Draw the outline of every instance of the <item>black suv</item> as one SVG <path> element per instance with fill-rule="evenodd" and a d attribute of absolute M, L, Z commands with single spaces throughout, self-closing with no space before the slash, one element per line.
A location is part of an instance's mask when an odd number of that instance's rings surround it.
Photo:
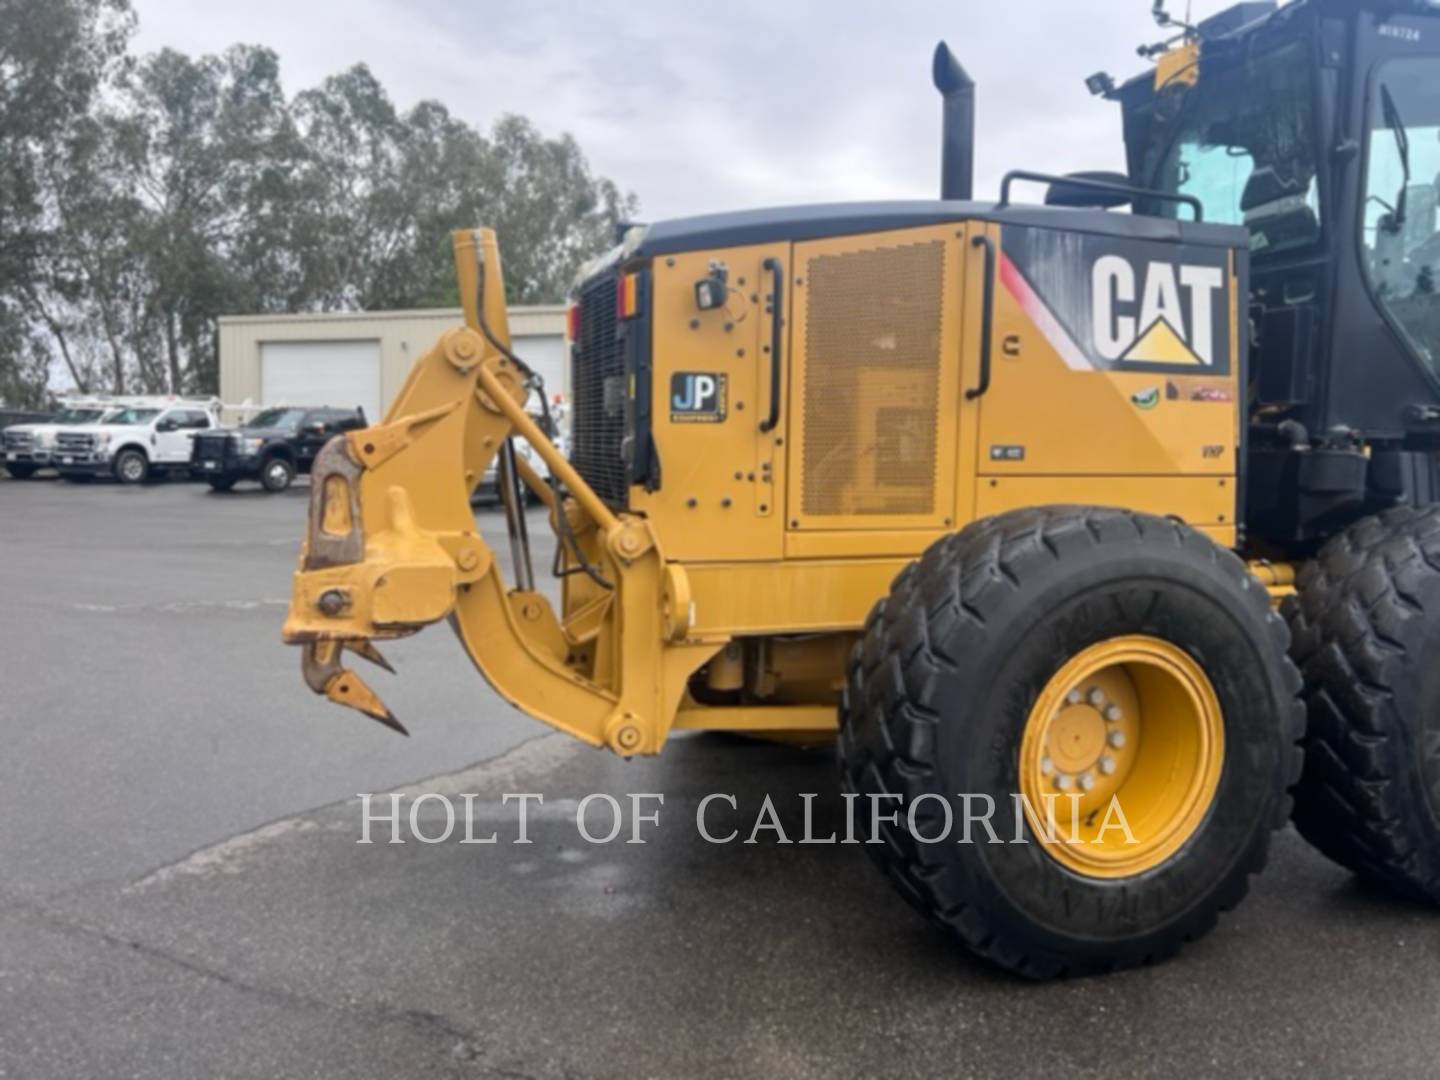
<path fill-rule="evenodd" d="M 215 491 L 229 491 L 240 479 L 256 479 L 269 492 L 280 492 L 288 488 L 297 473 L 308 473 L 319 450 L 332 436 L 368 426 L 363 409 L 277 407 L 263 411 L 242 427 L 200 434 L 193 439 L 191 470 L 195 477 L 206 480 Z"/>

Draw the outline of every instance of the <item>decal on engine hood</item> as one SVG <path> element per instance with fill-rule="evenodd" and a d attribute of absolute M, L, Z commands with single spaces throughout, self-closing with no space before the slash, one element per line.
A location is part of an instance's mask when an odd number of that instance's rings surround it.
<path fill-rule="evenodd" d="M 1229 320 L 1232 284 L 1228 249 L 1009 226 L 1004 231 L 1000 281 L 1069 367 L 1078 370 L 1131 370 L 1213 376 L 1229 374 L 1232 362 Z"/>

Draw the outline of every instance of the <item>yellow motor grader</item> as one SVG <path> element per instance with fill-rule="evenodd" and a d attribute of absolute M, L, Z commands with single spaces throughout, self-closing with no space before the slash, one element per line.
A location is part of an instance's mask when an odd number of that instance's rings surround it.
<path fill-rule="evenodd" d="M 313 691 L 400 727 L 346 656 L 383 662 L 375 644 L 448 619 L 488 683 L 517 708 L 583 741 L 625 756 L 659 753 L 674 731 L 728 731 L 836 743 L 845 790 L 891 804 L 859 822 L 870 850 L 909 902 L 987 958 L 1031 977 L 1109 970 L 1165 958 L 1238 903 L 1291 810 L 1303 835 L 1340 863 L 1427 903 L 1440 900 L 1440 298 L 1433 284 L 1440 236 L 1440 17 L 1412 0 L 1246 3 L 1194 27 L 1155 11 L 1168 40 L 1148 50 L 1155 68 L 1121 86 L 1098 74 L 1089 87 L 1124 108 L 1127 174 L 1007 175 L 997 203 L 971 199 L 974 85 L 942 44 L 934 67 L 946 108 L 941 200 L 746 211 L 637 226 L 582 274 L 571 311 L 572 449 L 563 455 L 526 409 L 541 388 L 508 336 L 499 248 L 490 230 L 457 233 L 454 251 L 465 319 L 421 358 L 381 424 L 332 441 L 313 468 L 310 520 L 285 629 Z M 474 522 L 470 492 L 497 459 L 514 560 L 511 583 Z M 526 488 L 542 501 L 558 542 L 559 609 L 535 586 L 523 510 Z M 958 843 L 943 830 L 960 798 L 989 798 L 1000 843 Z M 1043 206 L 1011 201 L 1019 184 L 1045 184 Z M 544 480 L 514 449 L 520 439 L 547 465 Z"/>

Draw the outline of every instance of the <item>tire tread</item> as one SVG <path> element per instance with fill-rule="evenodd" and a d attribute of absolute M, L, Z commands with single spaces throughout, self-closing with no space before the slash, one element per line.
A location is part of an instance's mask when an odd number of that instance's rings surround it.
<path fill-rule="evenodd" d="M 1292 631 L 1292 655 L 1304 676 L 1309 725 L 1304 742 L 1305 771 L 1296 789 L 1295 824 L 1307 841 L 1336 863 L 1401 895 L 1430 904 L 1440 903 L 1440 853 L 1434 851 L 1433 825 L 1423 819 L 1428 807 L 1411 805 L 1399 772 L 1410 765 L 1403 735 L 1407 721 L 1393 687 L 1401 669 L 1415 659 L 1403 636 L 1408 623 L 1428 618 L 1420 597 L 1423 580 L 1440 576 L 1440 506 L 1396 508 L 1358 523 L 1332 539 L 1298 577 L 1296 595 L 1284 608 Z"/>
<path fill-rule="evenodd" d="M 902 894 L 923 916 L 953 933 L 976 954 L 1031 979 L 1095 973 L 1164 959 L 1214 926 L 1220 911 L 1232 909 L 1246 894 L 1249 877 L 1263 870 L 1268 854 L 1268 835 L 1286 824 L 1291 814 L 1290 788 L 1300 777 L 1305 713 L 1298 697 L 1302 678 L 1288 659 L 1289 629 L 1270 603 L 1269 595 L 1238 557 L 1181 523 L 1115 508 L 1034 507 L 982 520 L 942 540 L 895 578 L 890 594 L 874 606 L 848 663 L 838 750 L 844 790 L 900 793 L 907 802 L 937 787 L 933 731 L 941 713 L 927 701 L 928 673 L 952 661 L 934 648 L 947 620 L 968 619 L 980 628 L 1039 565 L 1064 560 L 1068 552 L 1125 540 L 1169 541 L 1209 559 L 1232 578 L 1269 634 L 1293 704 L 1282 720 L 1286 748 L 1284 794 L 1277 799 L 1264 842 L 1253 845 L 1244 864 L 1211 908 L 1192 911 L 1161 948 L 1119 961 L 1078 962 L 1014 947 L 958 889 L 957 877 L 927 863 L 938 856 L 901 828 L 883 830 L 884 844 L 863 845 Z"/>

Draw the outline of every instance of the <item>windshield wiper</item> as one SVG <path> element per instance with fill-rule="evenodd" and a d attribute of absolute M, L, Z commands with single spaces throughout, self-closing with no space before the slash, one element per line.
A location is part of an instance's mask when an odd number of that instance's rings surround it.
<path fill-rule="evenodd" d="M 1411 170 L 1408 133 L 1388 85 L 1382 84 L 1380 90 L 1383 117 L 1394 133 L 1396 145 L 1402 168 L 1402 182 L 1387 231 L 1394 235 L 1400 234 L 1407 218 L 1408 189 L 1412 175 Z"/>

